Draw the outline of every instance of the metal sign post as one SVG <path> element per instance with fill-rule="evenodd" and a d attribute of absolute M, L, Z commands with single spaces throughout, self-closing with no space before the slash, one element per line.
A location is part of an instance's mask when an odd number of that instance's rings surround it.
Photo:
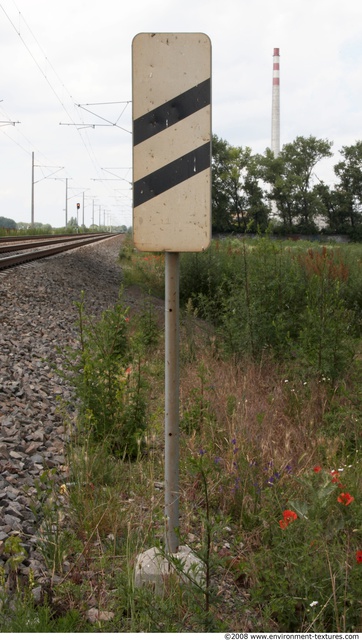
<path fill-rule="evenodd" d="M 142 251 L 165 252 L 165 491 L 166 551 L 173 554 L 178 552 L 179 508 L 179 252 L 204 251 L 211 241 L 211 44 L 207 35 L 200 33 L 141 33 L 134 38 L 132 46 L 133 72 L 133 234 L 135 247 Z"/>
<path fill-rule="evenodd" d="M 179 253 L 167 252 L 165 258 L 165 512 L 166 532 L 165 536 L 166 548 L 170 553 L 174 553 L 178 550 L 179 506 L 179 257 Z"/>

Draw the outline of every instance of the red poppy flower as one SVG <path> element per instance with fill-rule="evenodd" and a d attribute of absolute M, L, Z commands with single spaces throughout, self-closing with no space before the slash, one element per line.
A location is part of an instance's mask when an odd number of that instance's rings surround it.
<path fill-rule="evenodd" d="M 316 473 L 320 472 L 322 469 L 322 467 L 318 465 L 314 467 L 313 470 Z"/>
<path fill-rule="evenodd" d="M 286 529 L 289 524 L 293 521 L 297 519 L 297 514 L 293 511 L 289 510 L 285 510 L 284 512 L 283 510 L 283 520 L 279 520 L 279 524 L 282 529 Z"/>
<path fill-rule="evenodd" d="M 283 510 L 283 517 L 288 523 L 288 524 L 294 520 L 296 520 L 298 516 L 297 515 L 294 511 L 289 510 L 285 510 L 284 512 Z"/>
<path fill-rule="evenodd" d="M 333 483 L 338 483 L 340 480 L 339 472 L 336 470 L 331 472 L 332 480 Z"/>
<path fill-rule="evenodd" d="M 342 504 L 346 506 L 347 506 L 353 502 L 354 498 L 353 496 L 346 492 L 347 493 L 342 493 L 338 496 L 337 501 Z"/>
<path fill-rule="evenodd" d="M 357 550 L 356 555 L 356 560 L 358 564 L 362 563 L 362 550 Z"/>

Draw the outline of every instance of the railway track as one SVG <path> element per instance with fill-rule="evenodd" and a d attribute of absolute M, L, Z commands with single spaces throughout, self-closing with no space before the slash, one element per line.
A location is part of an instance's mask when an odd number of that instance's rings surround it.
<path fill-rule="evenodd" d="M 0 271 L 14 267 L 21 264 L 51 256 L 73 249 L 113 237 L 118 234 L 103 233 L 101 234 L 87 234 L 56 236 L 38 236 L 14 237 L 0 238 L 0 254 L 7 254 L 0 258 Z"/>

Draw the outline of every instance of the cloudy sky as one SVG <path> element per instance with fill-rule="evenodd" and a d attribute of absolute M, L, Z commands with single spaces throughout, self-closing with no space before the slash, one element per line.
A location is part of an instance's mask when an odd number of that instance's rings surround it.
<path fill-rule="evenodd" d="M 234 145 L 249 146 L 255 152 L 262 152 L 270 145 L 271 129 L 272 61 L 274 47 L 280 47 L 281 83 L 281 145 L 290 142 L 297 136 L 315 136 L 333 141 L 334 159 L 317 168 L 317 176 L 333 184 L 333 165 L 337 162 L 339 149 L 362 138 L 362 0 L 184 0 L 179 4 L 158 0 L 0 0 L 0 215 L 19 221 L 31 221 L 32 152 L 34 156 L 34 204 L 36 221 L 62 226 L 65 220 L 66 177 L 68 186 L 68 217 L 76 215 L 76 202 L 85 203 L 84 220 L 88 226 L 93 220 L 130 226 L 132 219 L 131 188 L 131 47 L 133 37 L 140 32 L 205 32 L 212 41 L 213 89 L 213 132 Z"/>

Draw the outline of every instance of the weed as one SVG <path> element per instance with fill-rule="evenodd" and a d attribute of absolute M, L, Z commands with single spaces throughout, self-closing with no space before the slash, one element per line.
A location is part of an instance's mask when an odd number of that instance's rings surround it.
<path fill-rule="evenodd" d="M 139 453 L 146 425 L 144 390 L 144 384 L 142 374 L 142 364 L 140 359 L 133 361 L 128 334 L 128 311 L 120 301 L 115 307 L 104 312 L 99 323 L 92 322 L 85 312 L 84 297 L 78 304 L 79 347 L 68 350 L 65 366 L 69 379 L 74 387 L 79 409 L 80 421 L 84 431 L 89 430 L 95 442 L 106 442 L 111 452 L 120 456 L 136 457 Z"/>
<path fill-rule="evenodd" d="M 144 300 L 141 310 L 137 315 L 136 322 L 136 327 L 137 329 L 133 338 L 133 347 L 136 351 L 149 352 L 149 348 L 155 348 L 159 342 L 160 334 L 159 322 L 157 314 L 150 298 Z"/>
<path fill-rule="evenodd" d="M 194 386 L 191 390 L 190 395 L 185 403 L 180 423 L 181 428 L 190 434 L 194 431 L 203 432 L 206 421 L 214 421 L 214 416 L 211 404 L 207 397 L 209 392 L 213 390 L 209 380 L 209 375 L 204 365 L 200 364 L 197 371 L 197 377 L 198 387 Z"/>
<path fill-rule="evenodd" d="M 7 558 L 5 565 L 5 570 L 7 574 L 6 590 L 10 592 L 19 592 L 19 567 L 27 557 L 27 553 L 19 537 L 15 535 L 11 535 L 5 540 L 3 552 Z"/>

